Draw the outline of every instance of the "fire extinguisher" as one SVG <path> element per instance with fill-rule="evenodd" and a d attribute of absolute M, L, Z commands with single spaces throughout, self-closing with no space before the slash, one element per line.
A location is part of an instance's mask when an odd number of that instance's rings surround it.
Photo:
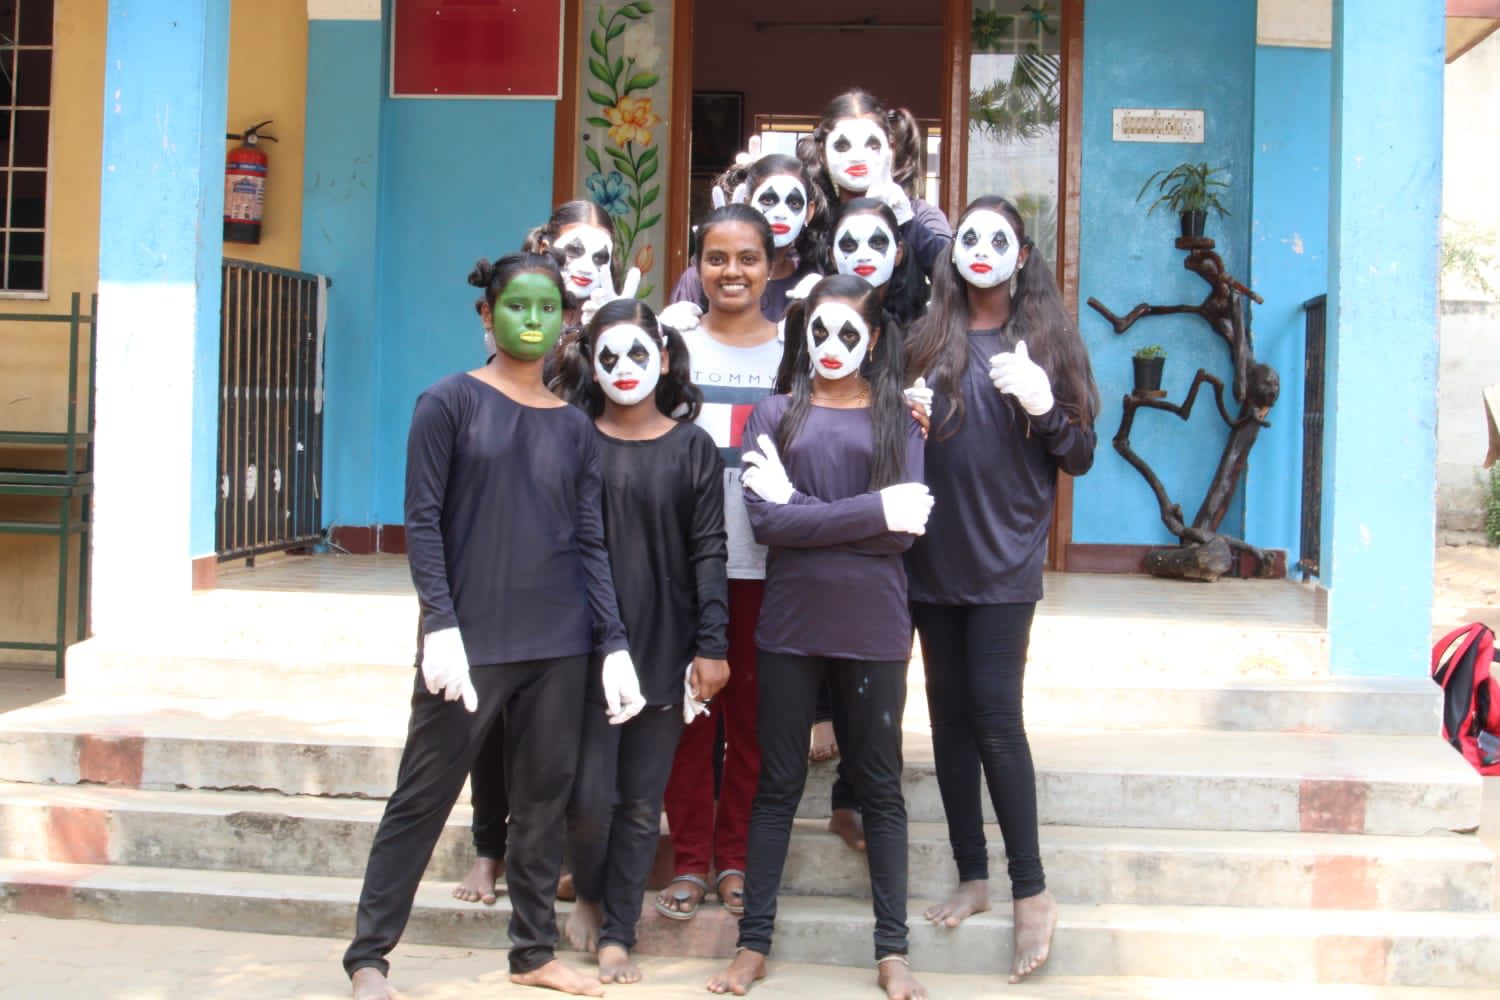
<path fill-rule="evenodd" d="M 260 242 L 266 184 L 268 175 L 268 156 L 257 147 L 261 140 L 276 141 L 273 136 L 259 134 L 259 130 L 272 123 L 268 120 L 253 125 L 241 134 L 227 133 L 226 139 L 242 141 L 240 145 L 230 150 L 226 158 L 223 224 L 224 241 L 255 244 Z"/>

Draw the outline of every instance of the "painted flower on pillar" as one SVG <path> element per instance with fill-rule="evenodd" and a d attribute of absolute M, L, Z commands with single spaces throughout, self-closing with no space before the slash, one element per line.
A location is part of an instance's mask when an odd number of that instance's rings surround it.
<path fill-rule="evenodd" d="M 594 172 L 585 181 L 590 197 L 615 219 L 617 259 L 631 260 L 645 232 L 661 222 L 661 183 L 653 183 L 661 168 L 659 146 L 655 144 L 655 130 L 663 123 L 648 92 L 661 81 L 654 71 L 661 57 L 654 24 L 649 17 L 656 10 L 650 0 L 634 0 L 618 5 L 605 3 L 598 9 L 597 24 L 589 32 L 587 99 L 594 106 L 585 121 L 606 134 L 597 149 L 590 141 L 582 149 Z M 655 263 L 649 243 L 641 243 L 635 259 Z M 641 298 L 649 296 L 655 287 L 647 283 L 638 293 Z"/>
<path fill-rule="evenodd" d="M 655 260 L 653 244 L 647 243 L 638 250 L 635 259 L 635 266 L 644 274 L 649 273 L 654 266 Z"/>

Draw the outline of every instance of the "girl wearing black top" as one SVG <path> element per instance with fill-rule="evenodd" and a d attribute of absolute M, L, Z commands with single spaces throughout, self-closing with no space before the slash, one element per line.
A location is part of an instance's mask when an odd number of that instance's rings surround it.
<path fill-rule="evenodd" d="M 548 393 L 541 382 L 542 360 L 561 332 L 563 279 L 552 257 L 515 253 L 492 265 L 482 260 L 469 280 L 485 290 L 486 312 L 500 350 L 485 367 L 441 379 L 418 397 L 407 452 L 405 516 L 410 566 L 421 609 L 421 635 L 408 734 L 394 790 L 374 838 L 357 912 L 355 937 L 343 957 L 357 1000 L 392 999 L 386 956 L 404 930 L 421 876 L 480 747 L 498 719 L 505 725 L 505 782 L 512 804 L 507 882 L 512 903 L 510 967 L 513 982 L 599 996 L 599 985 L 565 966 L 554 957 L 557 932 L 553 900 L 562 853 L 566 807 L 576 765 L 590 652 L 602 657 L 599 682 L 616 721 L 624 722 L 645 706 L 617 611 L 603 533 L 599 452 L 596 433 L 585 415 Z"/>
<path fill-rule="evenodd" d="M 882 328 L 878 295 L 864 279 L 840 275 L 826 278 L 788 311 L 778 393 L 756 404 L 747 425 L 744 482 L 745 505 L 757 540 L 769 546 L 765 595 L 757 628 L 761 769 L 750 821 L 744 912 L 734 962 L 707 983 L 711 992 L 740 994 L 764 976 L 793 819 L 803 791 L 808 763 L 806 741 L 822 679 L 831 675 L 848 712 L 843 755 L 864 813 L 875 915 L 875 953 L 880 985 L 892 998 L 926 997 L 909 969 L 906 916 L 907 820 L 901 785 L 901 730 L 911 638 L 906 575 L 900 555 L 923 529 L 933 503 L 922 480 L 922 436 L 903 399 L 900 335 Z"/>
<path fill-rule="evenodd" d="M 647 707 L 624 725 L 611 725 L 603 691 L 591 682 L 584 717 L 582 746 L 569 815 L 577 903 L 567 925 L 568 938 L 580 950 L 597 950 L 600 982 L 637 983 L 642 973 L 631 960 L 647 877 L 655 856 L 663 795 L 684 721 L 702 713 L 728 679 L 726 547 L 723 506 L 723 462 L 710 435 L 694 424 L 703 398 L 689 378 L 688 353 L 679 333 L 660 325 L 649 307 L 632 298 L 606 303 L 560 359 L 560 375 L 552 388 L 594 418 L 601 457 L 605 532 L 612 577 Z"/>
<path fill-rule="evenodd" d="M 973 201 L 960 218 L 953 247 L 941 255 L 933 274 L 933 302 L 907 342 L 907 370 L 924 375 L 936 397 L 926 455 L 927 479 L 940 512 L 908 555 L 912 612 L 923 650 L 935 762 L 960 884 L 950 899 L 925 911 L 929 920 L 950 927 L 989 907 L 987 853 L 980 806 L 981 769 L 1004 838 L 1014 907 L 1013 983 L 1025 977 L 1047 960 L 1057 907 L 1046 887 L 1039 849 L 1034 769 L 1021 713 L 1024 666 L 1035 604 L 1042 596 L 1042 570 L 1058 472 L 1081 476 L 1092 465 L 1099 398 L 1083 341 L 1066 316 L 1046 262 L 1036 253 L 1014 205 L 991 195 Z"/>

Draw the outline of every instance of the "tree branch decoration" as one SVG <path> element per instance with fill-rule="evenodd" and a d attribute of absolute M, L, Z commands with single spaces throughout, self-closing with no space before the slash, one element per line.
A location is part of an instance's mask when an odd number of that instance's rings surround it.
<path fill-rule="evenodd" d="M 1279 375 L 1269 366 L 1255 360 L 1251 332 L 1245 316 L 1245 298 L 1261 304 L 1262 298 L 1228 273 L 1210 238 L 1179 239 L 1178 246 L 1189 251 L 1183 267 L 1201 277 L 1210 287 L 1202 303 L 1165 305 L 1139 304 L 1123 316 L 1117 316 L 1092 296 L 1087 303 L 1108 320 L 1118 336 L 1144 317 L 1183 314 L 1198 315 L 1228 346 L 1233 374 L 1232 396 L 1239 409 L 1232 413 L 1225 401 L 1223 381 L 1200 368 L 1181 405 L 1148 395 L 1126 394 L 1120 427 L 1112 441 L 1117 452 L 1144 477 L 1158 503 L 1163 524 L 1181 541 L 1177 548 L 1152 550 L 1146 557 L 1145 568 L 1154 575 L 1183 579 L 1215 580 L 1231 569 L 1234 552 L 1253 558 L 1256 576 L 1272 576 L 1276 568 L 1270 554 L 1244 541 L 1218 532 L 1231 500 L 1242 479 L 1248 456 L 1262 428 L 1270 426 L 1265 417 L 1279 396 Z M 1204 384 L 1211 385 L 1218 414 L 1229 434 L 1205 496 L 1191 523 L 1186 521 L 1180 505 L 1174 502 L 1149 464 L 1132 449 L 1129 438 L 1138 409 L 1166 411 L 1185 421 L 1190 417 L 1199 392 Z"/>

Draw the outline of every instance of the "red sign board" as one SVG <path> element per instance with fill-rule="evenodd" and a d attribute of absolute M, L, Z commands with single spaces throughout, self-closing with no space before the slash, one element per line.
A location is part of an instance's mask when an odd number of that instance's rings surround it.
<path fill-rule="evenodd" d="M 392 46 L 392 96 L 403 97 L 560 98 L 563 0 L 394 0 Z"/>

